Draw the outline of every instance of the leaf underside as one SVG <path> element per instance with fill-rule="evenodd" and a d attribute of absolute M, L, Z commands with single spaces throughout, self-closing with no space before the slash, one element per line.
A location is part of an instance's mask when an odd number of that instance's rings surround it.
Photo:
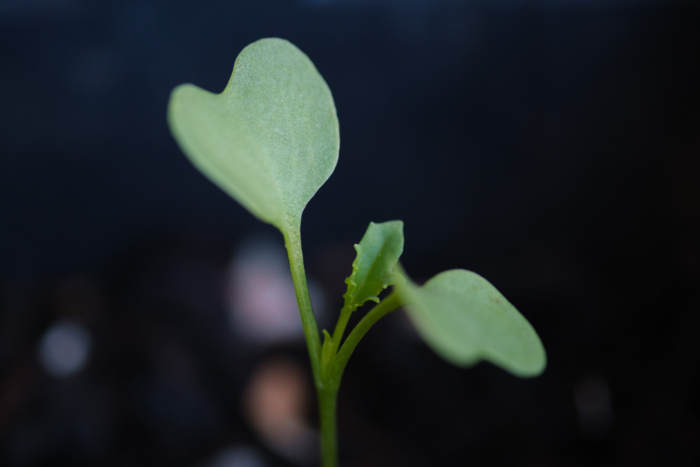
<path fill-rule="evenodd" d="M 396 289 L 403 301 L 408 304 L 405 308 L 420 334 L 433 350 L 451 363 L 461 366 L 471 366 L 482 360 L 487 360 L 518 376 L 529 377 L 539 375 L 546 367 L 546 355 L 539 337 L 528 321 L 485 279 L 473 272 L 464 270 L 450 270 L 437 275 L 420 287 L 408 280 L 402 284 L 397 284 Z"/>
<path fill-rule="evenodd" d="M 330 90 L 308 57 L 286 40 L 271 38 L 260 40 L 246 47 L 237 58 L 230 81 L 222 93 L 214 94 L 190 84 L 180 85 L 172 92 L 168 110 L 168 119 L 172 133 L 185 154 L 200 171 L 257 217 L 285 231 L 299 223 L 304 207 L 332 173 L 337 163 L 339 146 L 339 130 L 335 107 Z"/>

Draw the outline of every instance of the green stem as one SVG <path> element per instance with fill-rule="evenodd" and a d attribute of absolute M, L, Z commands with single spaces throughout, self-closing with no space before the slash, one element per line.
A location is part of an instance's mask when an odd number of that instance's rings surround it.
<path fill-rule="evenodd" d="M 351 316 L 353 311 L 350 307 L 344 306 L 342 309 L 332 337 L 333 346 L 332 351 L 332 355 L 335 356 L 338 350 L 347 325 Z"/>
<path fill-rule="evenodd" d="M 320 390 L 323 383 L 321 378 L 320 357 L 321 344 L 318 329 L 309 294 L 307 285 L 301 245 L 300 230 L 299 225 L 283 233 L 288 254 L 292 277 L 304 332 L 310 357 L 313 375 L 316 387 Z"/>
<path fill-rule="evenodd" d="M 396 294 L 392 293 L 370 311 L 356 326 L 348 336 L 339 351 L 334 360 L 334 365 L 331 371 L 327 372 L 330 387 L 339 387 L 341 378 L 348 361 L 358 344 L 369 330 L 376 322 L 387 314 L 399 308 L 403 304 Z"/>
<path fill-rule="evenodd" d="M 337 428 L 336 416 L 337 396 L 340 385 L 341 378 L 348 360 L 363 337 L 376 322 L 384 316 L 402 305 L 400 299 L 393 293 L 370 311 L 357 325 L 348 336 L 337 354 L 333 353 L 329 361 L 322 371 L 322 385 L 319 389 L 320 422 L 321 434 L 321 458 L 323 467 L 337 467 L 338 463 Z M 334 347 L 338 344 L 347 323 L 347 316 L 344 320 L 345 312 L 348 317 L 351 313 L 350 309 L 343 308 L 339 322 L 335 330 L 333 340 Z"/>
<path fill-rule="evenodd" d="M 321 341 L 307 286 L 301 244 L 299 223 L 295 227 L 287 229 L 284 235 L 299 310 L 309 352 L 314 379 L 319 399 L 321 442 L 321 458 L 323 467 L 338 467 L 337 416 L 337 396 L 342 375 L 348 360 L 360 341 L 372 326 L 382 317 L 401 306 L 401 301 L 393 293 L 370 311 L 358 324 L 349 335 L 338 351 L 339 345 L 352 312 L 349 308 L 343 307 L 333 335 L 333 348 L 328 362 L 321 362 Z"/>
<path fill-rule="evenodd" d="M 337 423 L 336 419 L 337 415 L 337 402 L 338 386 L 334 387 L 325 387 L 319 390 L 320 423 L 321 437 L 321 459 L 323 467 L 338 467 L 338 461 Z"/>

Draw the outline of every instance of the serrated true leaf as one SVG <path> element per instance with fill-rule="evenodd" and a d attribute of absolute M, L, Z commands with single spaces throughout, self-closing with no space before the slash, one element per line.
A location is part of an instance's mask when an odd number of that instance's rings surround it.
<path fill-rule="evenodd" d="M 261 220 L 272 224 L 284 231 L 299 223 L 303 209 L 311 198 L 332 173 L 337 163 L 339 146 L 339 130 L 334 103 L 329 88 L 308 57 L 285 39 L 261 39 L 246 47 L 237 58 L 229 83 L 221 94 L 214 94 L 190 84 L 181 85 L 172 92 L 168 110 L 168 119 L 172 133 L 183 151 L 198 169 Z"/>
<path fill-rule="evenodd" d="M 539 337 L 528 321 L 485 279 L 475 273 L 464 270 L 450 270 L 436 275 L 421 288 L 409 280 L 402 284 L 397 284 L 396 291 L 407 305 L 406 310 L 423 338 L 443 358 L 457 365 L 470 366 L 481 360 L 487 360 L 518 376 L 527 377 L 539 375 L 546 367 L 546 355 Z"/>
<path fill-rule="evenodd" d="M 403 221 L 390 221 L 377 224 L 371 223 L 359 244 L 355 245 L 357 256 L 353 263 L 353 272 L 345 281 L 348 285 L 347 291 L 344 296 L 345 302 L 345 307 L 353 311 L 370 299 L 379 303 L 378 295 L 387 287 L 393 284 L 393 269 L 404 250 Z"/>

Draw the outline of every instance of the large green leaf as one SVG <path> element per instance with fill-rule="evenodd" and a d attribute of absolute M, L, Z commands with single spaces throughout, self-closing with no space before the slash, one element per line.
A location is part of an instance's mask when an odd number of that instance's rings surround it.
<path fill-rule="evenodd" d="M 530 324 L 487 280 L 472 272 L 464 270 L 450 270 L 437 275 L 420 288 L 409 280 L 396 286 L 396 290 L 402 300 L 407 303 L 406 310 L 423 338 L 437 353 L 450 362 L 462 366 L 470 366 L 483 359 L 491 362 L 519 376 L 526 377 L 539 375 L 546 367 L 546 355 L 540 339 Z"/>
<path fill-rule="evenodd" d="M 353 263 L 353 272 L 345 281 L 348 286 L 346 294 L 344 295 L 345 303 L 344 307 L 353 311 L 369 300 L 379 303 L 378 295 L 387 287 L 393 283 L 393 269 L 403 251 L 404 242 L 402 221 L 390 221 L 378 224 L 371 222 L 360 243 L 355 245 L 357 256 Z"/>
<path fill-rule="evenodd" d="M 190 84 L 179 85 L 172 93 L 168 110 L 168 119 L 172 133 L 183 151 L 198 169 L 260 219 L 286 231 L 299 224 L 304 207 L 333 171 L 337 163 L 339 146 L 339 129 L 334 103 L 329 89 L 309 58 L 292 44 L 283 39 L 261 39 L 246 47 L 237 58 L 230 81 L 221 94 L 214 94 Z"/>

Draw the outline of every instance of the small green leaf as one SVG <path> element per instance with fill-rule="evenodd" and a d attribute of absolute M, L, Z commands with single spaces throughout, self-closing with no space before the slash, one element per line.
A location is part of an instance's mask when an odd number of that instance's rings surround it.
<path fill-rule="evenodd" d="M 332 173 L 337 163 L 339 146 L 339 130 L 335 107 L 329 88 L 308 57 L 286 40 L 272 38 L 260 40 L 246 47 L 237 58 L 230 81 L 221 94 L 214 94 L 190 84 L 178 86 L 172 93 L 168 110 L 168 119 L 172 133 L 183 151 L 199 170 L 261 220 L 273 224 L 284 232 L 299 224 L 304 207 Z"/>
<path fill-rule="evenodd" d="M 322 331 L 323 337 L 324 335 L 321 351 L 321 360 L 324 365 L 327 365 L 330 361 L 333 355 L 333 341 L 331 336 L 328 331 L 324 329 Z"/>
<path fill-rule="evenodd" d="M 371 223 L 359 244 L 354 245 L 358 255 L 353 263 L 353 272 L 345 281 L 348 285 L 347 291 L 344 296 L 345 302 L 344 307 L 353 311 L 370 299 L 379 303 L 378 295 L 386 288 L 394 283 L 394 276 L 393 269 L 403 251 L 404 242 L 402 221 L 391 221 L 378 224 Z"/>
<path fill-rule="evenodd" d="M 483 359 L 491 362 L 521 377 L 537 376 L 546 367 L 546 355 L 539 337 L 528 321 L 486 280 L 473 272 L 462 270 L 450 270 L 436 275 L 421 288 L 408 279 L 404 284 L 397 284 L 396 291 L 407 305 L 406 310 L 423 338 L 442 357 L 459 366 L 470 366 Z"/>

